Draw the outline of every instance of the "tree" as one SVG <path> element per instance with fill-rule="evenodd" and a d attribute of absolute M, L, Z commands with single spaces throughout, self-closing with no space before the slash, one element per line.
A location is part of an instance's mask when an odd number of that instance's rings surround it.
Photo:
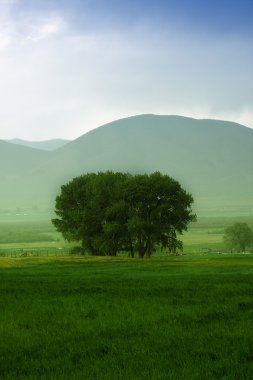
<path fill-rule="evenodd" d="M 152 174 L 136 175 L 128 183 L 126 194 L 126 199 L 129 206 L 128 230 L 135 245 L 136 250 L 141 258 L 145 255 L 149 257 L 154 250 L 156 245 L 160 245 L 164 248 L 168 248 L 170 252 L 174 252 L 178 249 L 182 249 L 183 246 L 181 241 L 177 239 L 177 233 L 181 233 L 186 230 L 188 223 L 196 218 L 192 213 L 191 206 L 193 200 L 192 196 L 183 189 L 179 183 L 169 176 L 157 172 Z"/>
<path fill-rule="evenodd" d="M 122 198 L 124 182 L 128 179 L 128 174 L 107 172 L 105 173 L 89 173 L 75 178 L 67 184 L 61 187 L 61 194 L 56 197 L 55 212 L 58 218 L 51 220 L 57 230 L 63 234 L 63 237 L 69 241 L 80 241 L 84 250 L 86 250 L 93 255 L 110 255 L 115 256 L 118 251 L 121 250 L 121 246 L 127 237 L 126 223 L 127 219 L 126 207 Z"/>
<path fill-rule="evenodd" d="M 61 193 L 56 199 L 56 207 L 55 211 L 58 218 L 51 221 L 67 240 L 81 241 L 83 248 L 94 255 L 110 255 L 114 256 L 120 251 L 130 252 L 132 258 L 137 251 L 140 257 L 150 256 L 158 244 L 172 252 L 182 248 L 182 242 L 177 239 L 177 234 L 187 230 L 187 224 L 196 218 L 192 213 L 191 206 L 194 198 L 182 188 L 179 183 L 170 177 L 157 172 L 152 174 L 134 175 L 119 173 L 107 172 L 105 173 L 91 173 L 75 178 L 66 185 L 62 186 Z"/>
<path fill-rule="evenodd" d="M 245 252 L 246 248 L 250 247 L 253 242 L 253 233 L 252 231 L 246 223 L 237 223 L 225 229 L 224 239 L 223 237 L 225 243 L 231 250 L 234 249 L 243 252 Z"/>

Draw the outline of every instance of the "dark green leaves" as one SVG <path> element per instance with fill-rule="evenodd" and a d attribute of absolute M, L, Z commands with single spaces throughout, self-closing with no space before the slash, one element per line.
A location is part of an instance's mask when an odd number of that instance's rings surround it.
<path fill-rule="evenodd" d="M 108 172 L 96 174 L 92 173 L 81 176 L 74 179 L 66 185 L 62 186 L 61 193 L 56 199 L 56 214 L 58 218 L 52 221 L 58 231 L 62 232 L 66 240 L 81 241 L 84 248 L 94 255 L 115 255 L 120 251 L 130 252 L 133 257 L 137 251 L 140 257 L 150 256 L 158 244 L 172 252 L 182 248 L 182 243 L 177 238 L 177 233 L 181 233 L 187 229 L 187 224 L 195 218 L 191 211 L 192 196 L 182 189 L 179 183 L 170 177 L 157 172 L 149 175 L 145 174 L 133 176 L 129 174 Z"/>

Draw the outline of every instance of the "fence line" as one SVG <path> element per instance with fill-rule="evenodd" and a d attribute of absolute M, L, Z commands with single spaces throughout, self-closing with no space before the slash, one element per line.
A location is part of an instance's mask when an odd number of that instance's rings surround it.
<path fill-rule="evenodd" d="M 36 257 L 40 257 L 59 256 L 65 256 L 70 255 L 70 250 L 68 249 L 1 249 L 0 252 L 0 258 L 3 257 L 9 258 Z"/>

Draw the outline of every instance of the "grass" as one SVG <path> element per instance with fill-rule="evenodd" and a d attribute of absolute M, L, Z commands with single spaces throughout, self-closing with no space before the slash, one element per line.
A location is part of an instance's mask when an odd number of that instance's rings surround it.
<path fill-rule="evenodd" d="M 222 240 L 224 228 L 236 222 L 247 222 L 253 228 L 253 217 L 245 215 L 236 218 L 228 217 L 203 217 L 189 226 L 189 231 L 183 235 L 185 256 L 169 257 L 160 251 L 150 260 L 129 259 L 125 258 L 58 256 L 64 251 L 68 252 L 72 245 L 65 242 L 52 226 L 47 213 L 0 213 L 0 256 L 14 254 L 15 258 L 0 258 L 0 379 L 8 379 L 181 379 L 253 379 L 253 337 L 252 328 L 253 306 L 253 255 L 217 255 L 217 251 L 225 251 Z M 24 252 L 28 252 L 30 257 L 18 257 Z"/>
<path fill-rule="evenodd" d="M 16 256 L 20 255 L 24 251 L 34 254 L 55 254 L 59 249 L 68 252 L 75 244 L 69 244 L 62 238 L 61 234 L 57 233 L 50 220 L 49 214 L 41 212 L 41 215 L 36 212 L 26 215 L 19 215 L 14 212 L 11 214 L 0 214 L 0 256 L 11 255 Z M 237 222 L 245 222 L 253 229 L 253 216 L 223 217 L 200 217 L 196 223 L 191 223 L 188 230 L 181 238 L 184 244 L 184 253 L 189 254 L 201 254 L 209 252 L 224 252 L 226 249 L 223 243 L 223 234 L 226 227 Z M 156 253 L 161 256 L 161 253 Z"/>
<path fill-rule="evenodd" d="M 206 257 L 186 256 L 146 260 L 120 258 L 62 257 L 52 257 L 0 259 L 0 337 L 0 379 L 6 379 L 139 379 L 215 379 L 240 380 L 253 378 L 253 332 L 252 328 L 253 306 L 253 255 L 222 255 Z"/>
<path fill-rule="evenodd" d="M 240 215 L 236 217 L 199 217 L 197 222 L 190 224 L 187 232 L 183 235 L 182 239 L 184 244 L 184 252 L 188 254 L 195 254 L 211 252 L 226 252 L 226 248 L 223 242 L 224 231 L 227 227 L 232 225 L 238 222 L 243 223 L 247 223 L 249 227 L 253 229 L 253 216 L 240 216 Z"/>
<path fill-rule="evenodd" d="M 26 216 L 13 213 L 14 214 L 0 215 L 0 256 L 18 256 L 25 252 L 38 255 L 49 254 L 55 254 L 59 251 L 65 250 L 68 253 L 73 245 L 66 242 L 62 237 L 60 233 L 57 233 L 51 222 L 48 214 L 43 214 L 38 216 L 36 212 L 34 215 L 28 215 Z"/>

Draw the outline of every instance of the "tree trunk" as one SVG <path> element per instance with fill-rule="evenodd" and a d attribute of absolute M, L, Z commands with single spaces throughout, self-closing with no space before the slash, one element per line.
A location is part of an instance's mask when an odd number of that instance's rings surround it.
<path fill-rule="evenodd" d="M 134 258 L 134 248 L 131 240 L 130 243 L 130 254 L 131 258 Z"/>
<path fill-rule="evenodd" d="M 138 244 L 138 250 L 139 258 L 143 258 L 144 257 L 146 252 L 146 248 L 144 244 Z"/>

